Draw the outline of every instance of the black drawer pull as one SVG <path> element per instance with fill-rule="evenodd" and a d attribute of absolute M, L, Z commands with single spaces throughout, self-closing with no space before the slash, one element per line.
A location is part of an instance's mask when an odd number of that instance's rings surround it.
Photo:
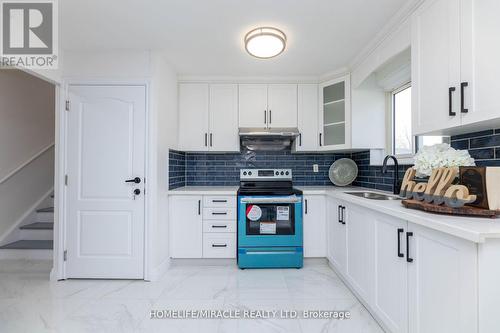
<path fill-rule="evenodd" d="M 450 87 L 449 90 L 449 116 L 456 116 L 456 112 L 453 112 L 452 105 L 452 93 L 457 89 L 454 87 Z"/>
<path fill-rule="evenodd" d="M 468 109 L 464 107 L 465 101 L 464 91 L 465 87 L 468 87 L 468 82 L 462 82 L 461 85 L 461 113 L 468 113 Z"/>
<path fill-rule="evenodd" d="M 215 199 L 211 201 L 214 203 L 227 203 L 227 200 L 219 199 Z"/>
<path fill-rule="evenodd" d="M 341 214 L 341 207 L 339 204 L 338 209 L 338 223 L 342 223 Z"/>
<path fill-rule="evenodd" d="M 212 215 L 227 215 L 227 212 L 212 212 Z"/>
<path fill-rule="evenodd" d="M 406 261 L 410 263 L 413 262 L 413 258 L 410 257 L 409 249 L 410 245 L 409 237 L 411 237 L 413 236 L 413 232 L 407 232 L 406 235 L 406 253 L 407 257 Z"/>
<path fill-rule="evenodd" d="M 227 247 L 227 244 L 212 244 L 212 247 L 215 248 L 223 248 Z"/>
<path fill-rule="evenodd" d="M 401 238 L 400 240 L 401 235 L 404 231 L 404 229 L 402 228 L 398 228 L 397 231 L 397 253 L 398 257 L 404 257 L 404 255 L 405 254 L 401 253 Z"/>
<path fill-rule="evenodd" d="M 341 223 L 342 221 L 343 226 L 344 225 L 346 224 L 345 217 L 345 211 L 346 207 L 345 206 L 341 206 L 342 218 Z"/>
<path fill-rule="evenodd" d="M 198 215 L 201 215 L 201 200 L 198 200 Z"/>
<path fill-rule="evenodd" d="M 212 225 L 212 228 L 227 228 L 227 225 Z"/>
<path fill-rule="evenodd" d="M 305 199 L 305 214 L 308 214 L 308 201 L 309 200 Z"/>

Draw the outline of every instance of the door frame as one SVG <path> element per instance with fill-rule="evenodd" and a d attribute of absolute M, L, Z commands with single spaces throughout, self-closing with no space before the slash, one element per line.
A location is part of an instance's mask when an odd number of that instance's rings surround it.
<path fill-rule="evenodd" d="M 149 260 L 150 256 L 149 241 L 153 237 L 150 234 L 149 219 L 150 213 L 155 208 L 150 206 L 157 200 L 149 200 L 149 196 L 155 194 L 150 189 L 150 185 L 156 182 L 156 176 L 152 169 L 151 154 L 156 152 L 156 143 L 151 136 L 150 125 L 150 87 L 151 83 L 149 79 L 145 78 L 133 79 L 113 79 L 115 78 L 89 79 L 67 78 L 63 80 L 59 89 L 58 100 L 58 104 L 56 108 L 56 120 L 55 181 L 54 192 L 57 210 L 56 213 L 56 222 L 54 228 L 53 267 L 50 276 L 51 281 L 64 280 L 67 278 L 64 256 L 64 252 L 66 248 L 66 241 L 67 223 L 66 219 L 67 209 L 65 178 L 67 171 L 67 130 L 68 122 L 65 106 L 70 86 L 80 85 L 91 86 L 144 86 L 146 91 L 145 98 L 145 115 L 146 119 L 145 138 L 145 182 L 145 192 L 149 195 L 144 197 L 144 233 L 143 280 L 150 280 L 150 265 Z"/>

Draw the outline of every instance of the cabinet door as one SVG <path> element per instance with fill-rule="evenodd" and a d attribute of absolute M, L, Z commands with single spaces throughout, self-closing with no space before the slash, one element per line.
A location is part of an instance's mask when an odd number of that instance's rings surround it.
<path fill-rule="evenodd" d="M 378 316 L 384 323 L 388 327 L 390 332 L 408 332 L 408 312 L 407 265 L 405 254 L 405 233 L 407 231 L 407 222 L 387 215 L 374 212 L 370 212 L 374 220 L 375 234 L 375 243 L 374 260 L 375 278 L 373 282 L 375 290 L 372 306 Z"/>
<path fill-rule="evenodd" d="M 350 281 L 352 286 L 364 300 L 368 302 L 372 299 L 374 272 L 374 262 L 373 258 L 374 248 L 374 231 L 373 233 L 374 225 L 373 220 L 367 211 L 362 208 L 355 205 L 347 205 L 345 210 L 344 219 L 346 231 L 347 257 L 347 263 L 346 278 Z"/>
<path fill-rule="evenodd" d="M 238 128 L 238 89 L 236 84 L 210 84 L 210 90 L 209 127 L 210 131 L 209 136 L 209 151 L 240 151 Z"/>
<path fill-rule="evenodd" d="M 303 223 L 304 245 L 304 257 L 326 257 L 326 238 L 325 203 L 325 197 L 321 195 L 309 195 L 304 197 L 304 210 Z"/>
<path fill-rule="evenodd" d="M 350 80 L 348 75 L 344 77 L 327 82 L 321 85 L 320 92 L 320 133 L 319 143 L 322 149 L 338 149 L 349 148 L 351 141 L 351 116 L 350 112 L 351 108 L 350 95 Z"/>
<path fill-rule="evenodd" d="M 328 230 L 328 258 L 332 264 L 340 273 L 344 274 L 346 269 L 346 228 L 342 223 L 341 202 L 331 198 L 328 198 L 328 217 L 326 222 Z"/>
<path fill-rule="evenodd" d="M 410 246 L 409 253 L 404 254 L 411 260 L 408 264 L 409 302 L 409 332 L 413 333 L 454 332 L 477 332 L 477 278 L 476 274 L 477 264 L 477 249 L 475 244 L 458 238 L 409 223 L 409 241 Z"/>
<path fill-rule="evenodd" d="M 296 140 L 295 151 L 317 151 L 319 147 L 318 115 L 319 114 L 318 103 L 318 84 L 298 84 L 298 124 L 299 136 Z"/>
<path fill-rule="evenodd" d="M 297 84 L 270 84 L 268 87 L 268 127 L 277 128 L 286 128 L 297 127 Z"/>
<path fill-rule="evenodd" d="M 202 196 L 171 196 L 169 201 L 170 205 L 170 246 L 172 258 L 202 258 L 203 241 L 202 237 L 203 233 L 202 214 Z"/>
<path fill-rule="evenodd" d="M 208 150 L 208 119 L 209 97 L 209 88 L 208 84 L 189 84 L 179 84 L 179 149 L 185 151 L 203 151 Z"/>
<path fill-rule="evenodd" d="M 469 85 L 463 88 L 464 92 L 464 108 L 468 109 L 468 113 L 461 113 L 462 119 L 462 124 L 468 124 L 476 122 L 500 118 L 500 100 L 498 96 L 498 91 L 500 72 L 500 44 L 497 36 L 500 31 L 500 21 L 498 17 L 500 10 L 500 0 L 461 0 L 462 18 L 461 41 L 461 81 Z"/>
<path fill-rule="evenodd" d="M 460 0 L 428 0 L 412 15 L 412 127 L 413 135 L 417 135 L 449 128 L 460 125 L 459 97 L 460 93 Z M 449 109 L 450 103 L 449 94 L 451 94 L 451 107 L 455 115 L 450 115 Z M 450 92 L 448 88 L 454 88 L 455 91 Z"/>
<path fill-rule="evenodd" d="M 267 105 L 267 84 L 240 84 L 238 88 L 239 90 L 239 127 L 262 128 L 266 128 L 268 120 Z"/>

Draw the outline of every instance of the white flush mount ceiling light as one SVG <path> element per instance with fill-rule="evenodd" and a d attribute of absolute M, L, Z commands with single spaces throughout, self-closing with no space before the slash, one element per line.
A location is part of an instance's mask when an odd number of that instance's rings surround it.
<path fill-rule="evenodd" d="M 265 59 L 274 57 L 280 54 L 285 50 L 286 44 L 286 35 L 281 30 L 270 27 L 260 27 L 250 31 L 246 34 L 244 39 L 246 51 L 251 55 L 258 58 Z"/>

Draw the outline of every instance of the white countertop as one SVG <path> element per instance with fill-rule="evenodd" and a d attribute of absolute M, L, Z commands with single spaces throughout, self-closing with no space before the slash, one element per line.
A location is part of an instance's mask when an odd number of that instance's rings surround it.
<path fill-rule="evenodd" d="M 367 191 L 380 192 L 385 194 L 389 193 L 366 188 L 356 187 L 316 186 L 297 186 L 306 195 L 326 195 L 371 209 L 420 225 L 464 239 L 478 243 L 481 243 L 490 238 L 500 238 L 500 218 L 482 218 L 436 214 L 405 208 L 399 200 L 374 200 L 358 197 L 344 193 L 351 191 Z M 238 188 L 237 186 L 226 187 L 224 186 L 188 186 L 168 191 L 169 194 L 194 195 L 236 195 Z"/>

